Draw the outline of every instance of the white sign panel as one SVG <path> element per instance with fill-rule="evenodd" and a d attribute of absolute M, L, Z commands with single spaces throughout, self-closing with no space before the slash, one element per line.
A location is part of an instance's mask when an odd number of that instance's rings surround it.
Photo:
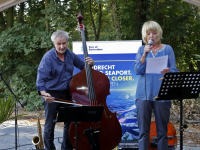
<path fill-rule="evenodd" d="M 138 48 L 141 46 L 141 40 L 135 41 L 136 40 L 131 41 L 132 40 L 128 41 L 91 41 L 87 42 L 88 55 L 89 54 L 117 54 L 124 53 L 122 54 L 131 53 L 137 53 Z M 73 42 L 73 52 L 77 54 L 83 54 L 82 43 L 83 42 Z"/>

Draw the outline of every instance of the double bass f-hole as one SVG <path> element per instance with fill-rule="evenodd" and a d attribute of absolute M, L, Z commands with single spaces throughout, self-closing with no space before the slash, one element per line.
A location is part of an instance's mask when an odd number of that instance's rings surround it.
<path fill-rule="evenodd" d="M 109 116 L 107 115 L 105 109 L 104 108 L 104 113 L 107 119 L 112 118 L 112 116 L 107 117 Z M 104 104 L 102 103 L 98 104 L 101 106 L 104 106 Z"/>
<path fill-rule="evenodd" d="M 76 131 L 75 125 L 71 124 L 69 130 L 69 135 L 70 141 L 73 147 L 76 148 L 75 134 L 77 131 L 78 143 L 78 150 L 110 150 L 114 149 L 118 145 L 121 140 L 122 135 L 122 131 L 121 126 L 116 116 L 116 113 L 111 112 L 108 108 L 106 102 L 106 98 L 110 93 L 110 82 L 107 76 L 101 72 L 95 70 L 89 65 L 85 61 L 85 68 L 80 72 L 75 75 L 70 82 L 70 86 L 69 86 L 72 98 L 77 101 L 76 102 L 84 104 L 88 104 L 92 106 L 104 106 L 104 111 L 102 114 L 100 122 L 96 123 L 92 122 L 80 122 L 80 123 Z M 79 13 L 77 17 L 80 28 L 80 34 L 81 32 L 83 50 L 84 54 L 84 58 L 88 57 L 88 55 L 85 37 L 83 21 L 83 16 Z"/>

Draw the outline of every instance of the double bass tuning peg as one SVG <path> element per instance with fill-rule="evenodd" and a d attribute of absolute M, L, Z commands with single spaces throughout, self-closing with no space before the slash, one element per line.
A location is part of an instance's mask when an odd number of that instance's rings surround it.
<path fill-rule="evenodd" d="M 85 28 L 83 24 L 83 17 L 80 12 L 79 14 L 78 12 L 77 20 L 78 18 L 79 26 L 80 30 L 85 30 Z"/>
<path fill-rule="evenodd" d="M 79 14 L 78 12 L 77 20 L 78 18 L 79 23 L 83 21 L 83 17 L 80 12 Z"/>

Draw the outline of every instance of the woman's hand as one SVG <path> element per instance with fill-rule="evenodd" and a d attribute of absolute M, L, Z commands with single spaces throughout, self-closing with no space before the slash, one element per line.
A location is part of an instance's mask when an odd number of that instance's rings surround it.
<path fill-rule="evenodd" d="M 149 45 L 145 45 L 144 52 L 143 56 L 144 55 L 146 55 L 146 53 L 149 53 L 153 47 L 151 44 L 151 46 Z"/>
<path fill-rule="evenodd" d="M 93 66 L 95 64 L 93 59 L 90 57 L 86 57 L 85 60 L 88 64 L 89 65 Z"/>
<path fill-rule="evenodd" d="M 147 45 L 145 45 L 144 50 L 144 52 L 140 60 L 140 62 L 144 64 L 145 63 L 146 53 L 149 53 L 151 50 L 153 46 Z"/>
<path fill-rule="evenodd" d="M 161 74 L 165 75 L 163 74 L 170 72 L 170 68 L 165 68 L 167 69 L 163 69 L 161 72 Z"/>

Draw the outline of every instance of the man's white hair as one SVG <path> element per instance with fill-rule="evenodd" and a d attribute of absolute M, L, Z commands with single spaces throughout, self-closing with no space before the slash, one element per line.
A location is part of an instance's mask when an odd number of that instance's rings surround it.
<path fill-rule="evenodd" d="M 66 37 L 67 40 L 67 42 L 69 38 L 68 33 L 62 30 L 57 30 L 55 33 L 54 31 L 51 37 L 52 42 L 55 42 L 55 39 L 58 38 Z"/>

